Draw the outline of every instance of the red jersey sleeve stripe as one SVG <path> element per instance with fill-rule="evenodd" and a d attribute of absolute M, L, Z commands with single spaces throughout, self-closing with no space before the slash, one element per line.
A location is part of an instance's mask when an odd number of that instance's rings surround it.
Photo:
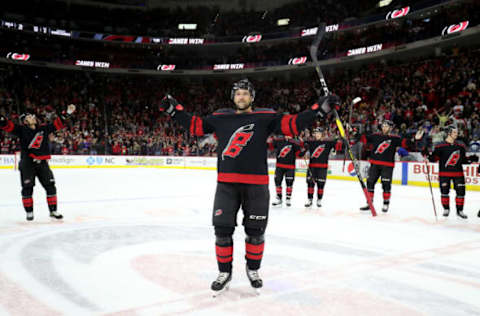
<path fill-rule="evenodd" d="M 197 117 L 196 119 L 195 136 L 202 136 L 204 135 L 203 124 L 203 120 L 201 118 Z"/>
<path fill-rule="evenodd" d="M 13 122 L 8 120 L 7 123 L 8 124 L 0 129 L 4 129 L 3 130 L 10 133 L 11 132 L 14 130 L 14 124 Z"/>
<path fill-rule="evenodd" d="M 57 117 L 54 121 L 54 125 L 57 130 L 60 130 L 64 128 L 65 127 L 63 123 L 59 117 Z"/>
<path fill-rule="evenodd" d="M 282 133 L 286 136 L 293 136 L 291 130 L 290 125 L 290 121 L 292 117 L 292 115 L 285 115 L 282 117 L 281 124 L 281 129 Z"/>
<path fill-rule="evenodd" d="M 298 135 L 298 131 L 296 122 L 297 118 L 297 115 L 293 115 L 291 121 L 291 127 L 292 133 L 294 136 Z"/>
<path fill-rule="evenodd" d="M 194 135 L 195 129 L 194 131 L 195 125 L 195 121 L 196 117 L 194 116 L 192 116 L 190 124 L 190 134 L 193 135 Z"/>

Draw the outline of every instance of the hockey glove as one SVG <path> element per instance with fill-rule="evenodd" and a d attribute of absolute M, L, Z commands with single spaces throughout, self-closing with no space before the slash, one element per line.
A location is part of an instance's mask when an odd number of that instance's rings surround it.
<path fill-rule="evenodd" d="M 176 110 L 180 110 L 183 109 L 183 108 L 176 99 L 171 96 L 172 95 L 167 94 L 161 101 L 159 107 L 160 111 L 164 111 L 168 114 L 173 117 L 176 113 Z"/>
<path fill-rule="evenodd" d="M 318 116 L 322 117 L 322 118 L 327 116 L 332 110 L 337 108 L 340 105 L 341 101 L 339 97 L 335 95 L 330 95 L 328 96 L 324 96 L 320 97 L 314 107 L 318 106 Z"/>

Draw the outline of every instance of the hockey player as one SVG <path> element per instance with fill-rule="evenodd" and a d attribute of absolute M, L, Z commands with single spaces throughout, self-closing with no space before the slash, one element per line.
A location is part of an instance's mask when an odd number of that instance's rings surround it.
<path fill-rule="evenodd" d="M 31 222 L 34 218 L 33 207 L 33 189 L 35 185 L 35 178 L 38 177 L 39 181 L 46 191 L 47 197 L 47 202 L 51 217 L 55 219 L 62 219 L 63 217 L 57 210 L 57 195 L 54 177 L 48 163 L 50 156 L 48 137 L 52 132 L 65 128 L 60 117 L 56 118 L 53 123 L 45 125 L 39 125 L 35 114 L 23 114 L 20 118 L 22 125 L 18 125 L 9 120 L 5 117 L 0 115 L 0 129 L 19 137 L 21 149 L 21 156 L 19 166 L 22 190 L 21 192 L 23 205 L 26 212 L 26 219 Z M 72 104 L 67 107 L 66 115 L 71 115 L 75 110 L 75 105 Z"/>
<path fill-rule="evenodd" d="M 317 116 L 325 117 L 330 111 L 333 103 L 339 104 L 338 97 L 323 97 L 309 109 L 296 115 L 281 115 L 268 108 L 253 108 L 252 102 L 255 98 L 255 90 L 247 78 L 234 83 L 230 94 L 236 109 L 221 109 L 206 117 L 199 117 L 185 112 L 183 106 L 171 96 L 167 95 L 160 104 L 160 109 L 165 111 L 195 136 L 201 136 L 208 133 L 215 133 L 218 139 L 217 158 L 218 176 L 212 218 L 216 239 L 216 252 L 219 274 L 217 279 L 210 285 L 215 294 L 227 287 L 232 277 L 233 237 L 239 207 L 244 211 L 243 224 L 246 234 L 246 272 L 252 287 L 257 289 L 262 287 L 263 283 L 258 273 L 263 255 L 264 247 L 264 235 L 268 220 L 269 202 L 267 155 L 267 138 L 272 133 L 280 133 L 286 136 L 295 136 L 303 129 L 311 125 Z"/>
<path fill-rule="evenodd" d="M 317 207 L 321 207 L 321 201 L 323 197 L 324 189 L 326 182 L 328 167 L 328 162 L 330 153 L 335 147 L 336 141 L 327 139 L 327 132 L 321 128 L 315 128 L 313 131 L 314 140 L 305 142 L 305 146 L 310 155 L 309 163 L 307 171 L 307 182 L 308 192 L 307 194 L 308 198 L 305 204 L 305 207 L 311 207 L 313 202 L 313 197 L 315 189 L 315 183 L 317 186 Z"/>
<path fill-rule="evenodd" d="M 393 171 L 395 164 L 394 160 L 397 147 L 401 147 L 402 143 L 401 138 L 390 134 L 394 126 L 393 122 L 386 120 L 381 124 L 381 133 L 375 133 L 367 136 L 366 143 L 372 146 L 371 154 L 369 159 L 370 165 L 367 181 L 367 186 L 368 192 L 373 202 L 375 184 L 380 177 L 383 190 L 383 203 L 382 212 L 388 212 L 391 194 L 391 187 Z M 369 205 L 359 208 L 363 211 L 370 211 Z"/>
<path fill-rule="evenodd" d="M 294 180 L 295 178 L 295 165 L 296 157 L 301 157 L 304 153 L 299 142 L 294 140 L 290 136 L 286 136 L 283 138 L 275 138 L 269 145 L 270 149 L 276 151 L 276 157 L 277 157 L 275 173 L 276 199 L 272 204 L 274 206 L 278 206 L 282 204 L 282 181 L 285 176 L 286 188 L 286 205 L 287 207 L 291 206 L 291 198 Z"/>
<path fill-rule="evenodd" d="M 448 216 L 450 211 L 450 202 L 449 195 L 451 183 L 453 182 L 454 189 L 456 192 L 456 207 L 457 215 L 463 219 L 467 219 L 467 216 L 463 212 L 465 193 L 465 179 L 462 165 L 477 161 L 478 161 L 478 157 L 475 155 L 468 157 L 466 155 L 466 149 L 464 145 L 456 142 L 458 135 L 457 127 L 451 126 L 446 127 L 446 135 L 445 142 L 439 144 L 435 147 L 433 153 L 427 156 L 431 162 L 438 161 L 439 163 L 439 183 L 441 194 L 441 203 L 444 209 L 443 216 Z"/>

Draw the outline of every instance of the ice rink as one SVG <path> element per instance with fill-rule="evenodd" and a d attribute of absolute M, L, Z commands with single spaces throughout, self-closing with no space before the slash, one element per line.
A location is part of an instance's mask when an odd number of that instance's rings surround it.
<path fill-rule="evenodd" d="M 467 191 L 465 210 L 469 220 L 458 219 L 454 210 L 454 195 L 451 191 L 452 212 L 448 218 L 440 216 L 435 222 L 429 189 L 421 187 L 393 186 L 390 213 L 381 214 L 381 185 L 377 184 L 375 203 L 380 215 L 375 218 L 357 210 L 365 201 L 358 182 L 327 180 L 322 208 L 305 209 L 306 187 L 305 178 L 297 178 L 294 186 L 292 207 L 271 208 L 261 273 L 265 286 L 259 296 L 254 294 L 245 276 L 244 233 L 242 226 L 238 227 L 235 234 L 233 279 L 229 290 L 219 297 L 211 298 L 210 284 L 217 276 L 211 215 L 216 181 L 216 171 L 134 168 L 129 169 L 54 169 L 58 190 L 59 210 L 65 217 L 63 222 L 49 220 L 44 189 L 37 183 L 34 196 L 35 220 L 27 223 L 21 203 L 19 173 L 12 170 L 0 170 L 0 315 L 344 315 L 480 315 L 480 218 L 476 217 L 480 204 L 480 192 Z M 441 209 L 438 189 L 434 189 L 438 213 Z M 271 178 L 270 190 L 273 198 L 274 186 Z"/>

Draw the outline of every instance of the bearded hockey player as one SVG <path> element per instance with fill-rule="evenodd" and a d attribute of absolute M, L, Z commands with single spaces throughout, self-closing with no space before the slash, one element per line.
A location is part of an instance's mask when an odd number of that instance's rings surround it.
<path fill-rule="evenodd" d="M 221 109 L 206 117 L 201 117 L 187 113 L 179 102 L 168 94 L 162 101 L 159 108 L 166 112 L 195 136 L 201 136 L 208 133 L 215 133 L 218 139 L 217 158 L 218 176 L 212 218 L 216 239 L 216 254 L 219 271 L 218 278 L 210 285 L 215 295 L 226 288 L 232 277 L 233 235 L 236 224 L 237 213 L 240 208 L 244 211 L 243 224 L 246 233 L 245 252 L 247 276 L 253 288 L 258 289 L 262 287 L 263 282 L 258 273 L 262 260 L 264 248 L 264 235 L 268 220 L 269 200 L 267 157 L 267 138 L 274 133 L 292 137 L 298 135 L 299 131 L 311 125 L 318 116 L 325 117 L 331 110 L 334 104 L 339 104 L 338 96 L 321 97 L 310 109 L 295 115 L 282 115 L 269 108 L 254 108 L 255 91 L 251 82 L 247 78 L 234 83 L 230 96 L 235 105 L 235 109 Z"/>
<path fill-rule="evenodd" d="M 372 201 L 373 201 L 375 185 L 380 177 L 383 190 L 383 203 L 382 212 L 388 212 L 391 195 L 391 187 L 394 165 L 395 167 L 395 155 L 397 148 L 401 146 L 402 142 L 400 137 L 389 134 L 392 132 L 394 125 L 392 121 L 386 120 L 381 125 L 381 133 L 375 133 L 367 136 L 366 143 L 372 147 L 371 155 L 369 159 L 370 165 L 367 181 L 367 189 Z M 369 205 L 359 208 L 363 211 L 370 211 Z"/>
<path fill-rule="evenodd" d="M 463 213 L 465 194 L 465 179 L 463 171 L 463 164 L 468 164 L 472 162 L 478 161 L 478 157 L 474 155 L 469 157 L 466 156 L 466 149 L 464 145 L 456 142 L 458 135 L 457 127 L 451 126 L 446 127 L 446 135 L 445 142 L 439 144 L 435 147 L 433 153 L 427 156 L 431 162 L 438 161 L 439 163 L 439 182 L 441 194 L 441 203 L 444 209 L 443 216 L 448 216 L 450 211 L 450 202 L 449 195 L 451 183 L 453 183 L 454 190 L 456 191 L 456 211 L 458 216 L 464 219 L 467 219 L 467 215 Z"/>
<path fill-rule="evenodd" d="M 20 140 L 21 152 L 21 156 L 19 164 L 19 169 L 21 177 L 22 195 L 22 200 L 24 208 L 26 212 L 26 219 L 31 222 L 34 218 L 33 207 L 33 189 L 35 185 L 35 178 L 38 178 L 41 184 L 46 191 L 47 197 L 47 202 L 51 217 L 55 219 L 62 219 L 63 217 L 57 210 L 57 192 L 54 177 L 48 163 L 50 156 L 48 137 L 53 132 L 64 128 L 62 120 L 59 115 L 53 123 L 45 125 L 39 125 L 35 114 L 24 114 L 19 117 L 22 125 L 18 125 L 0 115 L 0 129 L 17 136 Z M 69 117 L 75 110 L 75 105 L 70 104 L 65 113 Z"/>

